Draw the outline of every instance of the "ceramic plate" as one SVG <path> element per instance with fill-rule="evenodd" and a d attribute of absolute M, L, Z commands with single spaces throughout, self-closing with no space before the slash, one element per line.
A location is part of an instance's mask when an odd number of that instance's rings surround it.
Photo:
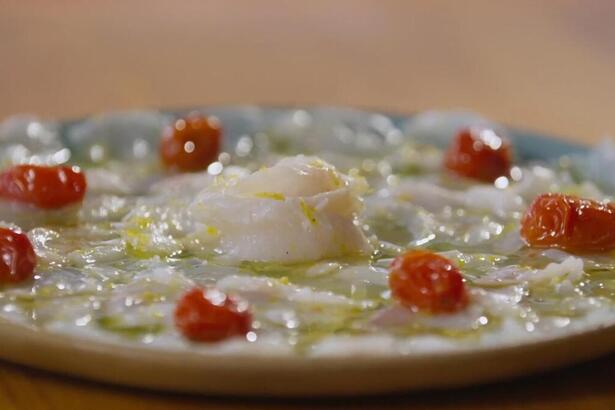
<path fill-rule="evenodd" d="M 171 391 L 236 395 L 309 396 L 370 394 L 425 389 L 455 387 L 495 381 L 590 359 L 615 350 L 615 319 L 608 323 L 588 325 L 581 331 L 571 331 L 564 336 L 547 336 L 519 343 L 500 342 L 495 346 L 465 346 L 453 351 L 449 350 L 418 353 L 408 352 L 402 355 L 344 355 L 339 357 L 279 356 L 236 354 L 215 354 L 204 352 L 171 350 L 101 341 L 93 337 L 79 337 L 55 333 L 5 320 L 0 321 L 1 357 L 9 361 L 78 377 L 115 384 Z M 534 133 L 511 130 L 517 155 L 524 160 L 548 160 L 570 154 L 583 154 L 587 148 Z M 278 108 L 230 107 L 200 108 L 200 110 L 218 112 L 280 111 Z M 239 114 L 224 122 L 226 128 L 233 130 L 231 137 L 238 138 L 244 125 Z M 62 123 L 60 133 L 66 145 L 71 146 L 71 130 L 83 120 Z M 396 124 L 401 124 L 412 116 L 387 115 Z M 232 145 L 237 141 L 225 141 Z"/>

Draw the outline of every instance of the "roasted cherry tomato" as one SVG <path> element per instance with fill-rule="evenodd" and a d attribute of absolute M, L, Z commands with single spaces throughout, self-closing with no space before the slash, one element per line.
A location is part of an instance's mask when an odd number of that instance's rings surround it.
<path fill-rule="evenodd" d="M 538 196 L 528 208 L 521 221 L 521 236 L 530 246 L 539 247 L 554 247 L 573 252 L 597 252 L 615 249 L 615 205 L 562 194 L 552 193 Z"/>
<path fill-rule="evenodd" d="M 29 238 L 24 233 L 18 233 L 6 228 L 0 228 L 0 284 L 16 283 L 24 281 L 32 277 L 36 263 L 36 256 Z"/>
<path fill-rule="evenodd" d="M 83 201 L 87 186 L 85 175 L 77 167 L 57 166 L 16 165 L 0 173 L 0 197 L 12 201 L 30 204 L 45 209 L 55 209 Z"/>
<path fill-rule="evenodd" d="M 419 311 L 425 311 L 429 313 L 449 313 L 461 310 L 468 305 L 468 295 L 461 274 L 449 260 L 432 252 L 422 250 L 406 251 L 406 253 L 395 258 L 390 267 L 389 284 L 394 298 L 407 307 Z"/>
<path fill-rule="evenodd" d="M 210 164 L 216 160 L 220 150 L 222 130 L 219 123 L 215 117 L 205 117 L 197 114 L 193 114 L 184 118 L 176 120 L 172 125 L 165 128 L 160 146 L 160 155 L 163 162 L 167 167 L 183 171 L 197 171 L 205 169 Z"/>
<path fill-rule="evenodd" d="M 214 288 L 194 288 L 184 294 L 177 304 L 175 312 L 175 323 L 180 332 L 187 338 L 194 341 L 207 342 L 214 342 L 237 336 L 242 336 L 250 331 L 252 318 L 246 303 L 237 300 Z"/>
<path fill-rule="evenodd" d="M 444 164 L 447 169 L 461 176 L 491 183 L 501 176 L 508 176 L 512 165 L 512 151 L 509 142 L 504 138 L 497 135 L 492 129 L 484 128 L 468 128 L 460 131 L 455 137 L 445 154 Z"/>

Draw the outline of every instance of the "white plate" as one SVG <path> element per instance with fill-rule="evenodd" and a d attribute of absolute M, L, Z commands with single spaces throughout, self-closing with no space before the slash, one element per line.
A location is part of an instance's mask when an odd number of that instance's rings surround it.
<path fill-rule="evenodd" d="M 469 385 L 522 375 L 597 357 L 615 349 L 615 325 L 594 327 L 562 337 L 543 338 L 535 341 L 492 347 L 475 347 L 432 353 L 413 353 L 397 356 L 378 356 L 310 357 L 297 355 L 279 356 L 216 355 L 202 352 L 161 350 L 145 346 L 134 346 L 72 337 L 0 320 L 1 358 L 14 362 L 71 375 L 117 384 L 174 391 L 240 395 L 311 396 L 367 394 Z M 516 151 L 524 158 L 543 158 L 574 152 L 581 152 L 585 148 L 529 133 L 519 132 L 515 135 Z M 246 112 L 256 109 L 267 112 L 267 108 L 226 107 L 217 109 L 238 118 Z M 404 116 L 390 116 L 395 121 L 403 121 Z M 70 122 L 63 126 L 68 129 L 77 122 Z M 241 128 L 242 124 L 224 124 Z"/>

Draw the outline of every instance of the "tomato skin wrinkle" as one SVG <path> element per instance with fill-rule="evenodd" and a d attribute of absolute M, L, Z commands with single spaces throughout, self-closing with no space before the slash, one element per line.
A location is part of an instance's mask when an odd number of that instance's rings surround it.
<path fill-rule="evenodd" d="M 468 294 L 464 284 L 462 276 L 455 266 L 446 258 L 429 251 L 421 250 L 411 250 L 395 258 L 390 267 L 389 284 L 393 297 L 403 305 L 417 311 L 422 311 L 435 314 L 440 313 L 451 313 L 459 311 L 465 308 L 469 302 Z"/>
<path fill-rule="evenodd" d="M 218 342 L 233 337 L 246 335 L 251 330 L 252 317 L 246 302 L 241 301 L 214 288 L 203 288 L 195 287 L 183 295 L 177 303 L 174 317 L 176 326 L 183 336 L 190 340 L 200 342 Z"/>
<path fill-rule="evenodd" d="M 29 239 L 25 234 L 16 232 L 10 229 L 4 228 L 0 228 L 0 284 L 13 284 L 25 281 L 32 277 L 36 266 L 36 255 Z"/>
<path fill-rule="evenodd" d="M 167 168 L 187 172 L 205 170 L 212 162 L 216 161 L 221 148 L 222 129 L 217 119 L 211 116 L 207 117 L 195 113 L 183 118 L 178 119 L 164 129 L 160 145 L 160 159 Z"/>
<path fill-rule="evenodd" d="M 523 216 L 521 222 L 521 236 L 529 246 L 541 248 L 558 248 L 572 252 L 601 252 L 615 249 L 615 205 L 558 193 L 548 193 L 536 197 Z"/>
<path fill-rule="evenodd" d="M 486 128 L 467 128 L 459 131 L 454 138 L 445 154 L 444 167 L 450 171 L 460 176 L 490 183 L 494 182 L 499 177 L 509 175 L 512 164 L 512 149 L 508 140 L 496 134 L 493 130 Z"/>
<path fill-rule="evenodd" d="M 17 165 L 3 171 L 0 175 L 0 197 L 6 200 L 33 205 L 42 209 L 55 209 L 81 202 L 86 194 L 87 184 L 85 176 L 77 167 L 59 166 Z"/>

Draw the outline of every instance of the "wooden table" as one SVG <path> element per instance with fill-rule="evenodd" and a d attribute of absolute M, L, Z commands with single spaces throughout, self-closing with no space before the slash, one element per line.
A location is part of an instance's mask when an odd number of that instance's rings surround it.
<path fill-rule="evenodd" d="M 436 108 L 470 108 L 506 123 L 558 134 L 570 139 L 591 142 L 615 130 L 615 2 L 609 1 L 376 1 L 309 1 L 302 4 L 278 1 L 184 1 L 129 1 L 112 3 L 76 1 L 0 1 L 0 118 L 23 111 L 47 117 L 73 117 L 93 112 L 140 107 L 176 107 L 217 103 L 338 104 L 406 111 Z M 219 409 L 348 408 L 400 408 L 615 409 L 615 355 L 587 364 L 507 383 L 462 390 L 362 399 L 348 402 L 245 400 L 159 394 L 82 382 L 4 363 L 0 365 L 0 409 L 163 409 L 188 409 L 204 407 Z"/>

